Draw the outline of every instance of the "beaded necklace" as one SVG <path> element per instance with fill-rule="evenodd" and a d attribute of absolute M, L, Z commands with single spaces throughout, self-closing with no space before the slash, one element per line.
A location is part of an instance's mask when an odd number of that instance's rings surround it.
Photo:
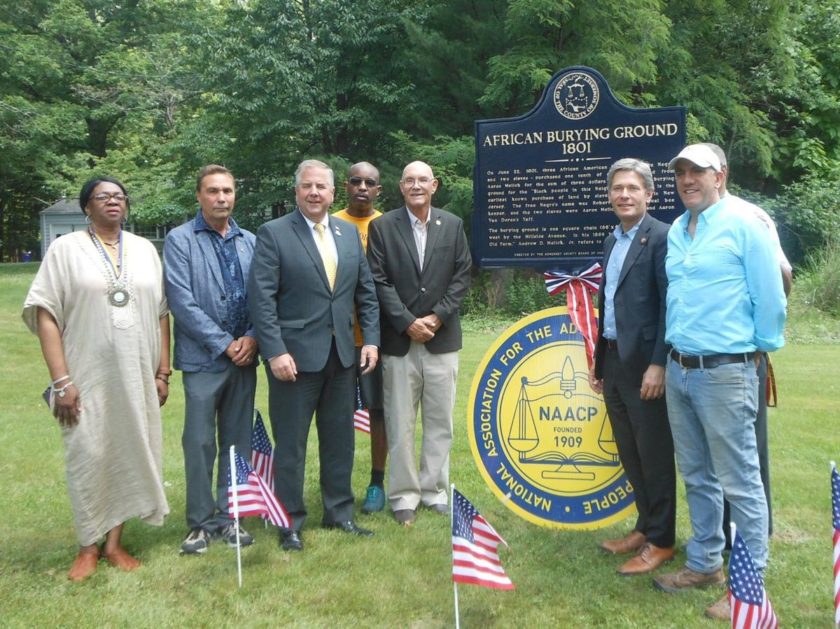
<path fill-rule="evenodd" d="M 126 275 L 125 270 L 127 256 L 124 255 L 123 240 L 121 230 L 119 237 L 118 259 L 116 268 L 111 258 L 105 250 L 100 240 L 96 235 L 92 227 L 89 227 L 88 231 L 92 241 L 105 264 L 107 281 L 108 281 L 108 295 L 109 303 L 116 307 L 125 307 L 129 302 L 129 293 L 125 288 L 123 280 Z"/>

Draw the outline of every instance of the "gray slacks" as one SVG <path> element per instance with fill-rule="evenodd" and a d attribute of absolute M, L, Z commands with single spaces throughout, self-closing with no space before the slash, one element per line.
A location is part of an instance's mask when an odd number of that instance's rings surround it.
<path fill-rule="evenodd" d="M 256 365 L 238 367 L 230 363 L 223 372 L 183 372 L 185 396 L 185 419 L 182 437 L 186 480 L 186 521 L 189 529 L 200 528 L 212 533 L 229 523 L 227 495 L 229 464 L 229 449 L 232 444 L 238 453 L 249 460 L 256 382 Z M 218 459 L 215 499 L 213 489 L 213 469 Z"/>

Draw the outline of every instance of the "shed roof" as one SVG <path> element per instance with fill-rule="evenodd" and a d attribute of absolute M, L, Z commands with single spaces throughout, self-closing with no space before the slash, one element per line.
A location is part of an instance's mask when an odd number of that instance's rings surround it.
<path fill-rule="evenodd" d="M 82 211 L 77 198 L 71 199 L 64 198 L 58 201 L 49 207 L 41 211 L 40 214 L 45 215 L 70 214 L 77 214 L 82 213 Z"/>

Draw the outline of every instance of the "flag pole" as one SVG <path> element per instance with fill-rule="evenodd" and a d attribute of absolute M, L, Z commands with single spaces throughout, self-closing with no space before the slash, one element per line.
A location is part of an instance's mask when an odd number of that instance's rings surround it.
<path fill-rule="evenodd" d="M 238 585 L 241 589 L 243 582 L 242 575 L 241 554 L 239 517 L 238 492 L 237 493 L 238 481 L 238 474 L 235 462 L 235 446 L 231 445 L 229 451 L 229 459 L 231 483 L 233 495 L 233 513 L 236 532 L 236 543 L 237 563 Z"/>
<path fill-rule="evenodd" d="M 454 598 L 455 626 L 456 629 L 460 629 L 459 609 L 458 590 L 458 583 L 453 578 Z M 454 495 L 455 485 L 453 482 L 450 487 L 450 534 L 454 523 Z"/>
<path fill-rule="evenodd" d="M 834 621 L 835 623 L 835 627 L 840 627 L 840 605 L 838 605 L 838 601 L 840 601 L 840 574 L 837 570 L 838 563 L 838 559 L 840 559 L 840 550 L 837 544 L 838 536 L 836 529 L 833 536 L 834 546 L 833 556 L 834 562 L 834 589 L 835 611 Z M 830 462 L 832 482 L 833 482 L 833 476 L 836 469 L 836 462 L 832 460 Z M 834 500 L 832 488 L 832 501 Z"/>

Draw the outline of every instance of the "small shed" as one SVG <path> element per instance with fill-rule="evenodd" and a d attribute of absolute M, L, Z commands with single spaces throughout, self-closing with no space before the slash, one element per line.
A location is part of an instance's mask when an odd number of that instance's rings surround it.
<path fill-rule="evenodd" d="M 41 246 L 41 258 L 42 260 L 50 244 L 59 237 L 66 234 L 87 229 L 87 225 L 84 214 L 76 198 L 72 199 L 63 198 L 56 203 L 40 212 Z"/>

